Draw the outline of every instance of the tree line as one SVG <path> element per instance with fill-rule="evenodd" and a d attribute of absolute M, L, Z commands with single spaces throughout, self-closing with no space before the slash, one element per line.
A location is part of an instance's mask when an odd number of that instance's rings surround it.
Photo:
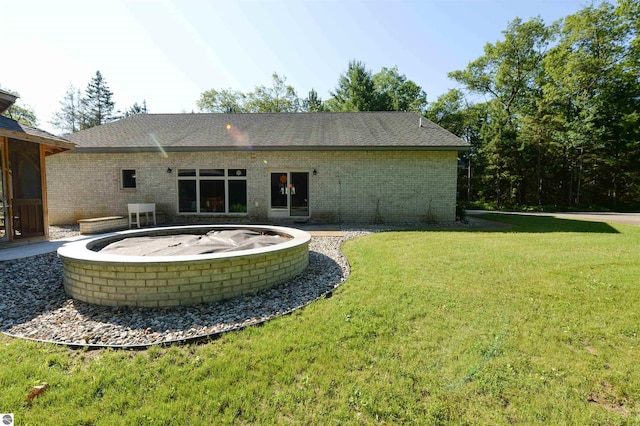
<path fill-rule="evenodd" d="M 485 44 L 483 55 L 469 63 L 465 69 L 452 72 L 448 75 L 462 86 L 439 97 L 426 111 L 427 117 L 468 141 L 473 148 L 462 156 L 465 168 L 459 179 L 460 194 L 468 200 L 488 202 L 498 207 L 547 206 L 551 208 L 596 206 L 616 208 L 640 206 L 640 2 L 636 0 L 619 0 L 616 5 L 606 2 L 586 7 L 547 26 L 539 17 L 526 22 L 516 19 L 509 24 L 498 42 Z M 473 103 L 472 99 L 479 96 L 485 101 Z"/>
<path fill-rule="evenodd" d="M 346 111 L 411 111 L 423 113 L 427 104 L 426 95 L 422 88 L 399 72 L 397 67 L 389 68 L 384 67 L 374 75 L 361 60 L 353 60 L 349 62 L 347 70 L 340 75 L 336 88 L 325 102 L 312 87 L 306 98 L 301 98 L 293 87 L 286 84 L 286 78 L 275 73 L 272 76 L 272 87 L 265 87 L 264 85 L 256 86 L 253 91 L 245 93 L 232 89 L 211 89 L 202 93 L 197 103 L 200 112 L 232 113 L 298 112 Z"/>
<path fill-rule="evenodd" d="M 54 127 L 66 133 L 72 133 L 90 128 L 136 114 L 147 113 L 146 100 L 141 104 L 136 103 L 123 112 L 116 111 L 113 99 L 113 93 L 99 70 L 87 85 L 83 96 L 80 90 L 71 85 L 60 102 L 61 108 L 55 113 L 51 123 Z"/>
<path fill-rule="evenodd" d="M 88 84 L 83 95 L 79 89 L 71 84 L 60 103 L 61 107 L 54 114 L 50 124 L 65 134 L 69 134 L 137 114 L 148 113 L 146 100 L 140 104 L 136 102 L 123 112 L 115 109 L 115 104 L 113 100 L 113 93 L 99 70 Z M 16 103 L 2 114 L 32 127 L 38 126 L 38 119 L 34 110 L 29 106 Z M 19 94 L 12 92 L 18 96 Z"/>

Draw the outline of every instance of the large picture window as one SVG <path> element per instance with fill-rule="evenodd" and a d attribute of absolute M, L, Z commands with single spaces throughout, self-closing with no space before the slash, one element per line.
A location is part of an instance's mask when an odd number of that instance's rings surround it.
<path fill-rule="evenodd" d="M 178 192 L 179 196 L 178 209 L 179 213 L 200 213 L 204 214 L 247 213 L 247 186 L 246 169 L 178 169 Z"/>

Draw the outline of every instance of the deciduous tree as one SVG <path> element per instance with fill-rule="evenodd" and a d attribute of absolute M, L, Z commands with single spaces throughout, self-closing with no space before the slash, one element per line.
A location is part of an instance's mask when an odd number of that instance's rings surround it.
<path fill-rule="evenodd" d="M 489 99 L 488 118 L 482 129 L 483 146 L 480 150 L 486 162 L 485 171 L 493 175 L 485 177 L 491 181 L 494 201 L 498 204 L 525 204 L 529 202 L 529 194 L 531 187 L 525 177 L 535 173 L 530 166 L 540 164 L 530 158 L 535 155 L 535 149 L 519 137 L 520 119 L 523 115 L 531 113 L 535 109 L 536 99 L 541 93 L 540 87 L 542 75 L 542 59 L 551 40 L 552 31 L 537 17 L 524 23 L 519 18 L 512 21 L 504 32 L 504 40 L 486 44 L 483 56 L 471 62 L 465 70 L 455 71 L 449 74 L 451 78 L 465 85 L 468 91 L 483 95 Z"/>
<path fill-rule="evenodd" d="M 412 81 L 407 79 L 405 75 L 399 73 L 397 66 L 395 66 L 391 69 L 384 67 L 377 73 L 373 75 L 374 87 L 378 97 L 378 108 L 382 110 L 397 111 L 410 111 L 419 113 L 423 113 L 427 104 L 427 98 L 426 94 L 419 85 Z"/>
<path fill-rule="evenodd" d="M 219 90 L 211 89 L 202 93 L 197 103 L 199 110 L 203 112 L 220 113 L 239 113 L 246 112 L 245 103 L 246 99 L 246 95 L 238 91 L 230 89 Z"/>
<path fill-rule="evenodd" d="M 35 111 L 30 106 L 26 105 L 20 105 L 17 103 L 15 103 L 2 113 L 2 115 L 10 118 L 22 123 L 33 127 L 37 126 L 38 122 Z M 0 89 L 15 95 L 15 96 L 19 97 L 19 94 L 10 90 L 3 88 L 0 84 Z"/>
<path fill-rule="evenodd" d="M 70 85 L 64 97 L 60 102 L 61 108 L 59 111 L 55 112 L 51 123 L 54 127 L 66 133 L 73 133 L 80 130 L 80 124 L 82 120 L 81 113 L 81 94 L 79 89 L 77 89 L 72 85 Z"/>
<path fill-rule="evenodd" d="M 292 86 L 286 84 L 286 77 L 281 77 L 276 73 L 272 73 L 272 87 L 267 87 L 263 85 L 256 87 L 254 91 L 246 95 L 246 109 L 250 112 L 299 112 L 301 107 L 301 102 L 295 90 Z"/>

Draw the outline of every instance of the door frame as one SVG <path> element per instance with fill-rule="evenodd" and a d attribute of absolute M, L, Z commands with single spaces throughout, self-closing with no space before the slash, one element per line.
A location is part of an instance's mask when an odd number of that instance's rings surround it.
<path fill-rule="evenodd" d="M 311 216 L 310 191 L 312 172 L 307 169 L 293 169 L 280 168 L 276 169 L 267 170 L 268 176 L 267 203 L 268 217 L 275 219 L 301 219 L 308 220 Z M 291 199 L 293 194 L 288 191 L 291 183 L 291 175 L 296 173 L 303 173 L 307 175 L 307 207 L 308 213 L 306 216 L 302 215 L 291 215 L 292 204 Z M 285 174 L 287 178 L 286 184 L 287 206 L 284 208 L 272 208 L 272 174 Z"/>
<path fill-rule="evenodd" d="M 0 194 L 3 210 L 2 210 L 0 219 L 4 227 L 4 236 L 0 237 L 0 242 L 5 242 L 10 241 L 13 231 L 11 220 L 11 206 L 10 202 L 11 198 L 11 186 L 9 181 L 8 160 L 7 154 L 8 146 L 8 139 L 0 136 Z"/>

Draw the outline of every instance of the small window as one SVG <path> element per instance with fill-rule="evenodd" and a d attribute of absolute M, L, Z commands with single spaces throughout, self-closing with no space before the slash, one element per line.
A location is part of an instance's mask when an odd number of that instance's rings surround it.
<path fill-rule="evenodd" d="M 122 169 L 122 177 L 121 184 L 122 189 L 136 189 L 136 171 L 133 169 Z"/>
<path fill-rule="evenodd" d="M 200 169 L 199 171 L 199 175 L 202 176 L 224 176 L 225 172 L 224 169 Z"/>

